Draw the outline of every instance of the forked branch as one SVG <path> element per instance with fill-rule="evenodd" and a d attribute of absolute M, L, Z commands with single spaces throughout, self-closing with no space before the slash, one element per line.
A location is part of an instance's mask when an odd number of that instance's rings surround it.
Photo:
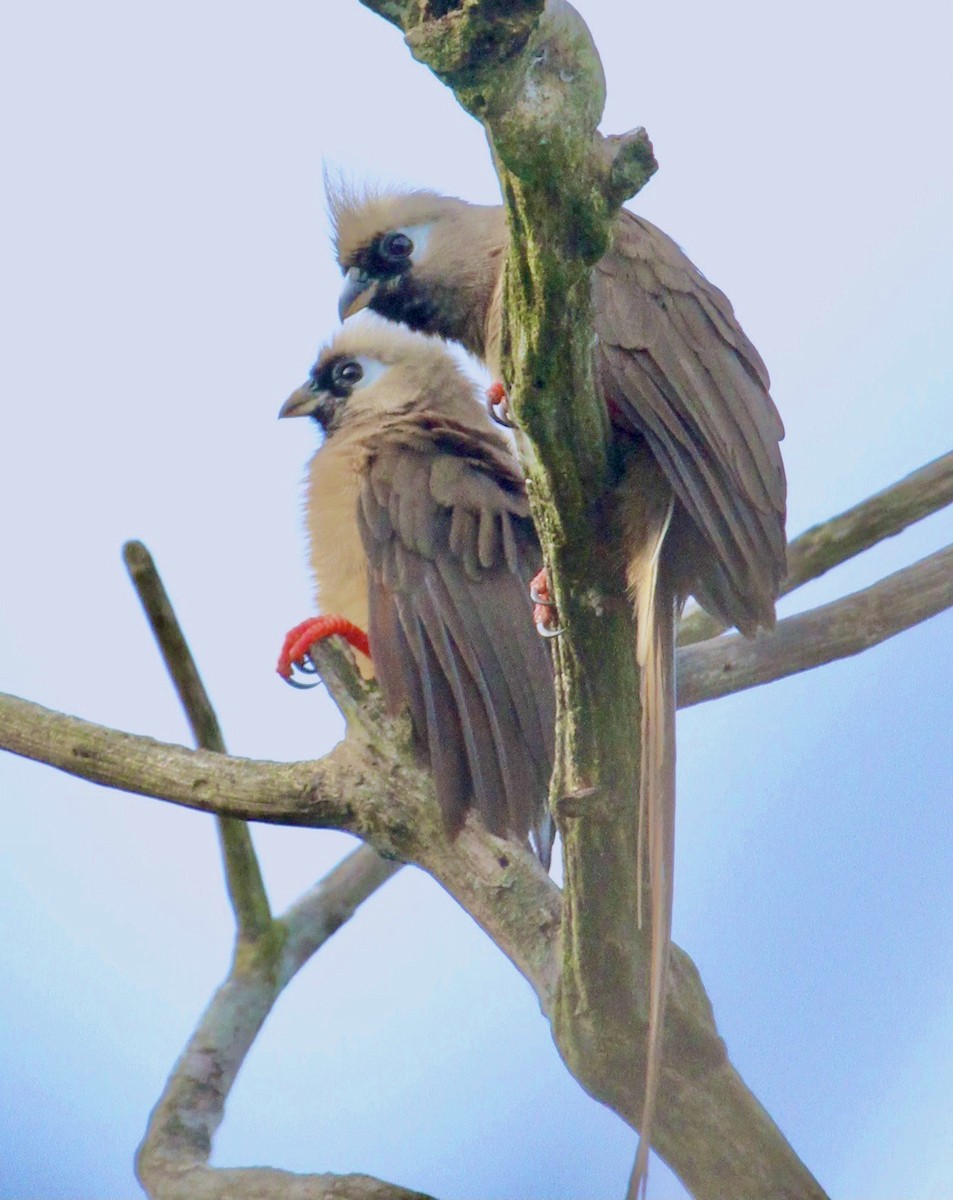
<path fill-rule="evenodd" d="M 0 745 L 109 786 L 122 787 L 219 814 L 348 829 L 427 869 L 487 931 L 533 986 L 570 1067 L 585 1086 L 634 1124 L 640 1105 L 639 1034 L 623 1008 L 617 1021 L 601 1022 L 596 1040 L 581 1052 L 578 1037 L 564 1039 L 557 1000 L 561 895 L 532 857 L 470 823 L 453 843 L 443 833 L 429 778 L 412 763 L 404 724 L 384 717 L 375 689 L 359 678 L 345 652 L 325 644 L 314 651 L 324 677 L 349 720 L 349 738 L 319 763 L 283 764 L 250 762 L 158 743 L 96 726 L 8 697 L 0 697 Z M 279 1195 L 404 1197 L 412 1194 L 365 1177 L 295 1176 L 273 1171 L 219 1171 L 208 1167 L 209 1149 L 231 1082 L 276 997 L 305 961 L 398 866 L 364 849 L 356 851 L 242 953 L 209 1008 L 157 1106 L 140 1154 L 139 1169 L 151 1193 L 157 1197 Z M 820 1196 L 809 1175 L 726 1059 L 701 982 L 686 954 L 675 951 L 658 1146 L 697 1196 L 778 1194 L 766 1182 L 788 1180 L 790 1196 Z M 836 648 L 827 657 L 853 651 L 953 603 L 953 555 L 951 548 L 883 581 L 872 589 L 784 623 L 773 633 L 750 643 L 730 638 L 681 651 L 683 701 L 690 703 L 752 682 L 750 665 L 726 671 L 710 660 L 734 640 L 747 649 L 765 678 L 803 668 L 797 622 L 810 621 Z M 718 1147 L 736 1147 L 728 1168 Z"/>
<path fill-rule="evenodd" d="M 224 1115 L 224 1105 L 239 1068 L 282 989 L 317 950 L 399 867 L 382 859 L 367 846 L 359 848 L 297 902 L 282 919 L 273 920 L 251 835 L 245 821 L 217 816 L 227 887 L 236 919 L 237 933 L 233 967 L 213 998 L 187 1048 L 174 1069 L 154 1111 L 137 1156 L 137 1172 L 146 1191 L 157 1200 L 204 1197 L 239 1198 L 299 1197 L 303 1200 L 411 1200 L 419 1194 L 364 1176 L 300 1175 L 264 1168 L 221 1169 L 208 1166 L 213 1134 Z M 225 744 L 216 715 L 158 572 L 146 547 L 134 541 L 123 547 L 124 560 L 199 747 L 225 755 Z"/>

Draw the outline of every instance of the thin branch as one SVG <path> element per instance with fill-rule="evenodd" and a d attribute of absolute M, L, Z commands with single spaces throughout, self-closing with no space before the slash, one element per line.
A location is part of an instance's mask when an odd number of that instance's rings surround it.
<path fill-rule="evenodd" d="M 140 541 L 129 541 L 123 547 L 124 561 L 198 746 L 203 749 L 223 754 L 227 753 L 219 722 L 166 590 L 148 550 Z M 240 936 L 251 939 L 263 936 L 271 926 L 272 917 L 266 890 L 250 833 L 245 822 L 217 815 L 216 822 L 223 858 L 227 889 Z"/>
<path fill-rule="evenodd" d="M 217 717 L 152 556 L 143 543 L 133 540 L 124 544 L 122 552 L 124 562 L 191 728 L 196 745 L 200 748 L 226 754 L 226 747 Z"/>
<path fill-rule="evenodd" d="M 402 867 L 402 863 L 384 860 L 368 846 L 359 846 L 317 884 L 290 907 L 281 919 L 286 936 L 282 954 L 279 981 L 283 987 L 333 933 L 351 918 L 358 907 Z"/>
<path fill-rule="evenodd" d="M 898 534 L 911 525 L 953 503 L 953 451 L 942 456 L 845 512 L 809 529 L 788 544 L 788 571 L 781 587 L 781 595 L 785 595 L 880 542 Z M 726 629 L 725 624 L 697 607 L 684 616 L 679 629 L 678 642 L 681 647 L 715 637 Z"/>
<path fill-rule="evenodd" d="M 242 1063 L 282 990 L 318 949 L 353 915 L 359 905 L 399 869 L 400 864 L 386 862 L 364 845 L 350 854 L 271 926 L 270 931 L 238 953 L 227 978 L 215 994 L 170 1077 L 154 1110 L 137 1154 L 136 1169 L 145 1190 L 158 1200 L 236 1200 L 241 1196 L 264 1200 L 412 1200 L 419 1194 L 363 1175 L 340 1176 L 327 1174 L 302 1176 L 268 1168 L 212 1168 L 208 1165 L 214 1133 L 223 1118 L 226 1100 Z"/>
<path fill-rule="evenodd" d="M 260 1200 L 428 1200 L 422 1194 L 363 1175 L 298 1175 L 269 1168 L 212 1168 L 208 1165 L 214 1134 L 223 1117 L 225 1102 L 241 1065 L 282 990 L 302 965 L 395 869 L 363 847 L 349 856 L 263 937 L 237 956 L 228 977 L 216 992 L 174 1070 L 152 1114 L 136 1159 L 137 1176 L 149 1195 L 160 1200 L 237 1200 L 238 1196 Z"/>
<path fill-rule="evenodd" d="M 239 1068 L 280 991 L 326 940 L 352 916 L 357 907 L 398 869 L 364 845 L 350 855 L 293 906 L 283 918 L 274 922 L 248 827 L 243 820 L 217 816 L 227 884 L 238 927 L 238 951 L 228 978 L 216 993 L 185 1052 L 167 1082 L 137 1156 L 137 1170 L 150 1195 L 169 1200 L 176 1196 L 233 1198 L 237 1195 L 314 1200 L 349 1197 L 359 1200 L 408 1200 L 417 1194 L 364 1176 L 296 1175 L 270 1169 L 212 1169 L 207 1166 L 214 1132 L 224 1115 L 225 1102 Z M 227 752 L 218 720 L 152 557 L 140 542 L 128 542 L 122 555 L 198 744 L 204 749 L 223 755 Z"/>
<path fill-rule="evenodd" d="M 953 606 L 953 546 L 949 546 L 869 587 L 831 603 L 781 621 L 775 629 L 750 640 L 734 635 L 683 648 L 678 651 L 678 701 L 682 708 L 769 682 L 859 653 Z"/>

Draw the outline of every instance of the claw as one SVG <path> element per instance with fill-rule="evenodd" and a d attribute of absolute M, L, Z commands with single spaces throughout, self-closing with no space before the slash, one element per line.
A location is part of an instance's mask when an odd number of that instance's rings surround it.
<path fill-rule="evenodd" d="M 299 690 L 310 690 L 320 685 L 321 681 L 320 677 L 315 678 L 312 682 L 305 682 L 295 676 L 294 671 L 296 670 L 301 674 L 317 676 L 317 672 L 313 665 L 301 661 L 293 666 L 291 675 L 282 677 L 287 684 L 292 687 Z"/>
<path fill-rule="evenodd" d="M 557 606 L 550 593 L 547 568 L 543 567 L 531 581 L 529 589 L 534 608 L 533 619 L 539 635 L 546 638 L 558 637 L 564 630 L 558 623 Z"/>
<path fill-rule="evenodd" d="M 305 683 L 294 678 L 295 670 L 304 675 L 317 675 L 317 670 L 307 656 L 308 652 L 313 644 L 329 636 L 340 635 L 352 646 L 370 658 L 370 649 L 367 634 L 351 622 L 341 617 L 323 616 L 309 619 L 292 628 L 285 637 L 276 668 L 278 674 L 293 687 L 306 690 L 316 686 L 321 680 Z"/>
<path fill-rule="evenodd" d="M 512 429 L 516 426 L 509 416 L 509 404 L 508 397 L 503 384 L 499 381 L 494 381 L 486 391 L 486 406 L 488 414 L 494 422 L 504 427 Z"/>

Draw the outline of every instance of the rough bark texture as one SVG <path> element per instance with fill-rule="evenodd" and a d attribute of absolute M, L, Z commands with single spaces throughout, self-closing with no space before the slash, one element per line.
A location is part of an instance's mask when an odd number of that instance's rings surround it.
<path fill-rule="evenodd" d="M 0 696 L 0 746 L 95 781 L 217 813 L 280 822 L 345 828 L 428 870 L 482 926 L 531 984 L 556 1033 L 564 1019 L 561 937 L 565 900 L 531 855 L 488 834 L 472 821 L 454 842 L 446 841 L 429 778 L 413 764 L 405 723 L 385 718 L 375 688 L 359 678 L 347 652 L 325 643 L 313 654 L 348 723 L 348 739 L 320 763 L 256 763 L 154 742 L 68 717 L 15 698 Z M 209 1150 L 232 1080 L 278 994 L 305 962 L 400 865 L 362 847 L 251 940 L 242 930 L 242 912 L 262 912 L 254 858 L 230 878 L 239 926 L 233 969 L 212 1001 L 153 1113 L 137 1164 L 144 1185 L 154 1197 L 408 1197 L 415 1193 L 362 1176 L 297 1176 L 267 1169 L 219 1170 L 208 1167 Z M 822 1192 L 726 1058 L 700 978 L 687 955 L 675 948 L 666 1032 L 666 1058 L 656 1143 L 695 1196 L 821 1196 Z M 750 643 L 728 637 L 680 651 L 682 701 L 690 703 L 805 668 L 804 645 L 818 662 L 852 653 L 953 604 L 953 548 L 949 548 L 859 594 L 781 623 L 775 632 Z M 603 1021 L 587 1043 L 589 1009 L 566 1043 L 575 1051 L 566 1060 L 584 1086 L 634 1124 L 641 1106 L 641 1033 L 625 1002 L 612 1011 L 600 996 Z M 724 670 L 725 655 L 734 643 L 744 647 L 752 662 Z M 813 630 L 805 642 L 804 622 Z"/>
<path fill-rule="evenodd" d="M 657 166 L 642 130 L 607 142 L 597 131 L 606 96 L 602 64 L 585 23 L 565 0 L 502 3 L 466 0 L 453 6 L 424 4 L 387 5 L 384 14 L 400 25 L 413 55 L 434 70 L 485 128 L 499 175 L 511 236 L 504 282 L 502 371 L 521 432 L 531 502 L 564 632 L 556 644 L 557 698 L 556 761 L 550 797 L 563 848 L 564 884 L 559 982 L 552 1029 L 565 1063 L 592 1093 L 606 1100 L 607 1064 L 630 1061 L 632 1087 L 640 1091 L 645 1068 L 635 1048 L 646 1043 L 649 939 L 639 933 L 638 912 L 639 681 L 633 651 L 636 638 L 619 566 L 609 554 L 593 552 L 603 541 L 606 521 L 600 517 L 611 485 L 606 411 L 595 390 L 592 368 L 591 268 L 606 251 L 617 206 L 646 182 Z"/>

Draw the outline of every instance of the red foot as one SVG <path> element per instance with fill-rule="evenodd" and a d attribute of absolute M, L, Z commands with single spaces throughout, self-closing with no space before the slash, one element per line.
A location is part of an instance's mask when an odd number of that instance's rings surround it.
<path fill-rule="evenodd" d="M 533 617 L 534 623 L 539 631 L 544 636 L 556 636 L 560 631 L 558 624 L 558 614 L 555 602 L 552 598 L 550 593 L 547 568 L 543 567 L 532 580 L 530 584 L 530 593 L 534 603 Z"/>
<path fill-rule="evenodd" d="M 509 415 L 509 402 L 507 393 L 502 382 L 496 380 L 486 389 L 486 402 L 487 410 L 491 418 L 497 423 L 512 429 L 513 423 Z"/>
<path fill-rule="evenodd" d="M 277 672 L 286 680 L 291 678 L 294 665 L 303 661 L 310 647 L 316 642 L 333 635 L 340 635 L 353 647 L 370 658 L 370 648 L 367 634 L 351 622 L 340 616 L 322 616 L 309 619 L 295 626 L 286 635 L 276 668 Z"/>

